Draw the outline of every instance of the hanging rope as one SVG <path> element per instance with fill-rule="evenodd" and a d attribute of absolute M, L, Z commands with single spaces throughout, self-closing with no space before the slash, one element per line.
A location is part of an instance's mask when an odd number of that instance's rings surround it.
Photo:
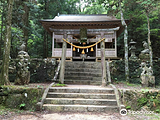
<path fill-rule="evenodd" d="M 62 40 L 76 48 L 83 49 L 91 48 L 92 47 L 96 45 L 104 40 L 106 39 L 104 38 L 92 45 L 86 46 L 77 46 L 67 41 L 66 39 L 62 38 Z"/>

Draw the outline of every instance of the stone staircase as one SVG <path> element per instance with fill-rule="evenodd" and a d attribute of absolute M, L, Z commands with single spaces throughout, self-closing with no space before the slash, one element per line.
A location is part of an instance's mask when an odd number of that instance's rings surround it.
<path fill-rule="evenodd" d="M 45 100 L 44 98 L 44 103 L 42 107 L 46 110 L 50 111 L 51 112 L 103 112 L 112 111 L 112 112 L 120 110 L 119 109 L 118 104 L 116 98 L 114 89 L 111 87 L 105 87 L 103 88 L 98 86 L 84 85 L 69 85 L 66 87 L 50 87 L 47 94 Z"/>
<path fill-rule="evenodd" d="M 67 84 L 73 84 L 90 85 L 101 85 L 102 78 L 101 67 L 101 63 L 99 62 L 84 62 L 78 61 L 80 62 L 66 62 L 65 69 L 65 76 L 64 81 L 65 79 L 64 83 Z"/>

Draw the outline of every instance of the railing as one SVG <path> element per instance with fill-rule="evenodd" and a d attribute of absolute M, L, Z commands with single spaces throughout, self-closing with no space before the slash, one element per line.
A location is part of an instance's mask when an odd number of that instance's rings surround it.
<path fill-rule="evenodd" d="M 62 55 L 62 49 L 64 48 L 54 48 L 54 51 L 52 51 L 53 53 L 52 57 L 61 57 Z M 72 57 L 72 49 L 71 48 L 67 48 L 66 51 L 66 57 Z"/>
<path fill-rule="evenodd" d="M 60 70 L 61 62 L 60 60 L 58 66 L 59 67 L 57 67 L 55 75 L 53 79 L 53 81 L 56 81 Z"/>
<path fill-rule="evenodd" d="M 116 53 L 115 49 L 105 49 L 105 56 L 108 57 L 117 57 L 116 54 Z M 101 57 L 101 49 L 98 48 L 97 50 L 96 57 Z"/>

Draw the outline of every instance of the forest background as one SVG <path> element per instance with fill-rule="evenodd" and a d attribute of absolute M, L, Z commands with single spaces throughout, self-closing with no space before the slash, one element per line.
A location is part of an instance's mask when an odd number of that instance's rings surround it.
<path fill-rule="evenodd" d="M 132 39 L 137 42 L 136 46 L 137 48 L 136 55 L 138 56 L 141 50 L 143 49 L 142 44 L 143 41 L 152 40 L 150 44 L 153 52 L 153 59 L 160 59 L 160 53 L 159 49 L 160 43 L 160 2 L 157 0 L 79 0 L 21 0 L 1 0 L 0 7 L 0 60 L 3 60 L 5 66 L 8 60 L 4 60 L 4 56 L 6 53 L 8 56 L 8 50 L 9 52 L 10 58 L 15 59 L 17 56 L 19 50 L 19 46 L 24 42 L 26 46 L 26 50 L 29 54 L 31 58 L 42 58 L 51 57 L 51 50 L 52 42 L 51 37 L 44 29 L 38 20 L 45 19 L 53 19 L 56 15 L 61 14 L 105 14 L 111 16 L 116 16 L 116 18 L 121 19 L 122 15 L 120 14 L 123 13 L 124 19 L 130 20 L 128 27 L 128 43 Z M 126 50 L 124 46 L 124 38 L 123 33 L 118 38 L 117 44 L 118 46 L 118 57 L 124 58 L 124 53 L 126 53 Z M 10 26 L 10 20 L 11 22 L 11 46 L 10 41 L 8 42 L 10 35 Z M 128 64 L 125 60 L 126 65 Z M 10 47 L 8 48 L 4 46 Z"/>
<path fill-rule="evenodd" d="M 13 5 L 12 16 L 11 39 L 11 49 L 10 56 L 12 59 L 16 58 L 19 50 L 19 47 L 24 40 L 26 46 L 26 50 L 29 54 L 31 58 L 42 58 L 51 57 L 51 50 L 52 42 L 51 37 L 45 30 L 40 23 L 39 20 L 44 19 L 53 19 L 58 13 L 61 14 L 104 14 L 116 16 L 116 18 L 121 19 L 121 17 L 117 0 L 60 0 L 14 0 Z M 137 0 L 122 0 L 122 8 L 124 16 L 124 19 L 129 19 L 130 21 L 128 28 L 128 43 L 132 39 L 137 42 L 136 47 L 137 49 L 136 54 L 139 55 L 140 51 L 143 49 L 142 45 L 142 41 L 147 41 L 148 35 L 147 37 L 148 32 L 147 21 L 146 15 L 142 6 Z M 151 2 L 153 7 L 149 14 L 150 25 L 151 33 L 151 37 L 150 35 L 152 45 L 153 53 L 153 59 L 160 58 L 160 49 L 159 51 L 160 45 L 160 4 L 157 2 L 155 5 L 153 1 L 156 0 L 146 0 L 146 2 Z M 6 26 L 7 6 L 7 0 L 1 0 L 0 5 L 0 59 L 3 60 L 3 52 Z M 123 33 L 122 33 L 117 42 L 118 48 L 118 57 L 123 58 L 124 54 L 124 50 Z M 141 1 L 143 0 L 138 0 Z"/>

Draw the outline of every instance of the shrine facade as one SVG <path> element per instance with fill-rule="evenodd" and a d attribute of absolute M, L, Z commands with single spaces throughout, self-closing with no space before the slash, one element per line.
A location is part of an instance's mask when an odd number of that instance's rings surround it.
<path fill-rule="evenodd" d="M 123 28 L 121 24 L 121 20 L 116 18 L 112 16 L 108 16 L 104 14 L 100 15 L 61 15 L 57 16 L 53 19 L 49 19 L 41 20 L 40 21 L 45 29 L 51 34 L 52 38 L 52 55 L 51 57 L 59 59 L 61 59 L 62 53 L 63 42 L 63 38 L 64 38 L 71 44 L 67 44 L 66 53 L 66 59 L 73 60 L 75 60 L 82 59 L 81 54 L 85 54 L 85 59 L 88 60 L 94 60 L 98 61 L 101 57 L 101 51 L 100 44 L 97 44 L 92 47 L 84 49 L 80 49 L 73 46 L 73 45 L 78 46 L 89 46 L 94 44 L 104 38 L 105 44 L 105 58 L 108 59 L 117 59 L 117 38 L 121 33 L 123 30 Z"/>

